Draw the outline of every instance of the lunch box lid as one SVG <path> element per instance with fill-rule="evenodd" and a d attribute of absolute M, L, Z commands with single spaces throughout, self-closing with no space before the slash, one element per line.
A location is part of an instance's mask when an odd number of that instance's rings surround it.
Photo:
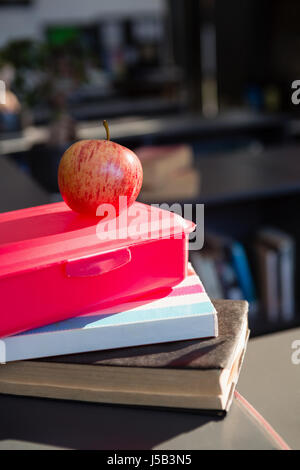
<path fill-rule="evenodd" d="M 49 204 L 0 214 L 0 278 L 50 266 L 59 263 L 69 263 L 70 271 L 74 268 L 85 273 L 85 261 L 96 255 L 104 258 L 101 266 L 105 265 L 105 254 L 110 253 L 109 262 L 112 269 L 111 261 L 113 252 L 119 260 L 123 257 L 129 262 L 130 250 L 126 249 L 133 245 L 147 243 L 163 239 L 182 236 L 193 231 L 195 227 L 194 223 L 166 210 L 136 202 L 126 210 L 123 210 L 117 218 L 105 213 L 103 217 L 91 217 L 78 214 L 70 209 L 64 202 Z"/>

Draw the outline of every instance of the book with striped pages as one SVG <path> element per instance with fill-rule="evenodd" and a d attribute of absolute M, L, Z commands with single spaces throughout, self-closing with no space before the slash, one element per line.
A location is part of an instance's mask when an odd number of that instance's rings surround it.
<path fill-rule="evenodd" d="M 136 301 L 121 305 L 117 308 L 93 312 L 2 339 L 0 343 L 0 362 L 4 363 L 13 361 L 80 353 L 94 351 L 169 342 L 191 339 L 217 337 L 217 317 L 215 308 L 207 295 L 201 281 L 190 264 L 187 277 L 179 284 L 167 292 L 153 293 Z"/>

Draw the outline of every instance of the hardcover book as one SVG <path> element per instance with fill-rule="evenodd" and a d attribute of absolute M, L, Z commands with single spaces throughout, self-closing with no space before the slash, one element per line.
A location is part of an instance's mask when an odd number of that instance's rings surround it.
<path fill-rule="evenodd" d="M 122 304 L 118 306 L 76 317 L 16 335 L 4 338 L 0 342 L 1 350 L 5 352 L 0 359 L 4 362 L 101 350 L 173 341 L 217 336 L 217 322 L 216 311 L 194 269 L 189 264 L 188 271 L 188 276 L 174 288 L 146 295 L 133 302 Z"/>
<path fill-rule="evenodd" d="M 94 352 L 56 357 L 40 360 L 9 363 L 0 367 L 0 393 L 86 401 L 126 405 L 171 408 L 179 408 L 187 410 L 202 410 L 222 414 L 229 409 L 241 367 L 249 334 L 247 320 L 248 304 L 244 301 L 221 301 L 213 302 L 218 313 L 219 336 L 215 338 L 189 340 Z M 195 335 L 191 328 L 190 336 Z"/>

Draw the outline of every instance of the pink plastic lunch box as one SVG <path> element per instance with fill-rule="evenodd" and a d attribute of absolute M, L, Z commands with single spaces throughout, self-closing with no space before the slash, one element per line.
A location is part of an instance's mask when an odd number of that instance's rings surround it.
<path fill-rule="evenodd" d="M 122 224 L 115 218 L 91 218 L 80 215 L 71 210 L 63 202 L 0 214 L 0 337 L 6 336 L 89 312 L 93 310 L 116 305 L 121 302 L 133 300 L 147 292 L 165 288 L 170 288 L 180 282 L 186 276 L 188 249 L 188 234 L 195 229 L 193 223 L 167 211 L 136 202 L 129 208 L 127 220 L 122 216 Z M 121 228 L 116 233 L 117 223 Z"/>

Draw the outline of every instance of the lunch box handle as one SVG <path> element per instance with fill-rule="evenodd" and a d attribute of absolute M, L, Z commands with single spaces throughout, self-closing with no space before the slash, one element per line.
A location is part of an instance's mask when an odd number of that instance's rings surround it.
<path fill-rule="evenodd" d="M 87 256 L 67 261 L 65 266 L 66 270 L 67 277 L 88 277 L 97 276 L 111 271 L 119 268 L 125 265 L 131 261 L 131 253 L 129 248 L 125 248 L 109 252 Z"/>

